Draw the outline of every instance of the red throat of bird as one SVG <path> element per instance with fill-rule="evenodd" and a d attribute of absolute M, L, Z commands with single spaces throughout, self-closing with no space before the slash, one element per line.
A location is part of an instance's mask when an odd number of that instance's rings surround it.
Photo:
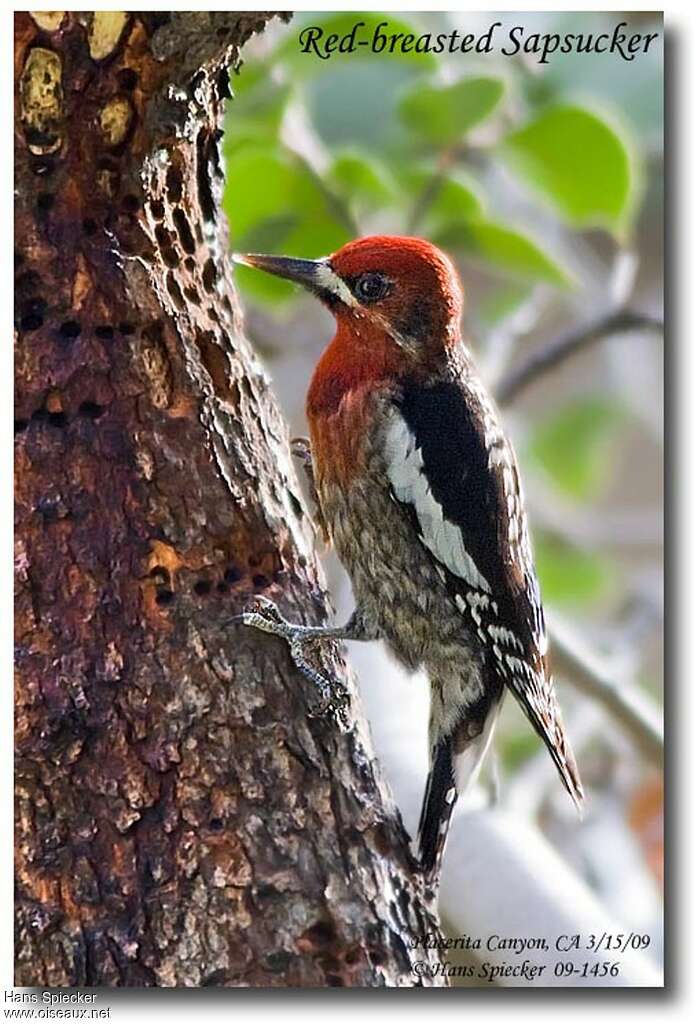
<path fill-rule="evenodd" d="M 314 455 L 314 465 L 319 475 L 325 467 L 330 467 L 334 482 L 346 486 L 353 473 L 359 471 L 364 452 L 361 444 L 369 417 L 369 404 L 374 393 L 374 385 L 396 379 L 403 369 L 404 355 L 385 331 L 374 329 L 373 325 L 351 324 L 352 317 L 338 317 L 336 334 L 323 353 L 314 371 L 307 395 L 306 409 Z"/>
<path fill-rule="evenodd" d="M 309 419 L 315 416 L 330 416 L 336 412 L 344 398 L 351 392 L 357 392 L 362 388 L 397 378 L 403 372 L 406 356 L 384 329 L 375 328 L 372 324 L 361 322 L 353 316 L 338 316 L 335 336 L 324 351 L 315 368 L 309 388 L 306 407 Z"/>

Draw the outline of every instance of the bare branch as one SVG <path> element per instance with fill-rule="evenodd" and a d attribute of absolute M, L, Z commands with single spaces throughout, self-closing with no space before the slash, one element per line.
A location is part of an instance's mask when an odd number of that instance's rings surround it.
<path fill-rule="evenodd" d="M 529 935 L 574 935 L 580 933 L 621 931 L 623 926 L 612 915 L 613 909 L 599 900 L 587 884 L 557 852 L 540 830 L 530 824 L 526 816 L 498 808 L 491 810 L 471 810 L 459 816 L 449 838 L 449 847 L 443 870 L 440 904 L 448 924 L 448 934 L 458 936 L 479 936 L 485 949 L 484 961 L 490 966 L 504 967 L 509 955 L 495 942 L 486 945 L 491 934 L 512 934 L 522 920 Z M 591 965 L 587 979 L 571 978 L 570 985 L 578 987 L 627 985 L 636 986 L 656 986 L 662 983 L 660 968 L 645 952 L 632 950 L 621 960 L 619 977 L 607 976 L 596 982 L 594 973 L 605 956 L 597 950 L 585 950 L 581 953 Z M 532 964 L 546 969 L 533 980 L 526 979 L 527 986 L 560 987 L 570 982 L 555 975 L 556 949 L 532 950 Z M 498 986 L 519 985 L 518 978 L 500 976 Z"/>
<path fill-rule="evenodd" d="M 589 325 L 565 333 L 538 350 L 530 353 L 526 360 L 506 374 L 499 383 L 495 393 L 499 404 L 509 404 L 528 386 L 549 371 L 577 352 L 588 347 L 598 341 L 617 333 L 638 329 L 649 329 L 662 332 L 664 326 L 662 320 L 627 310 L 618 310 Z"/>
<path fill-rule="evenodd" d="M 660 768 L 663 763 L 664 745 L 662 725 L 659 710 L 646 694 L 624 680 L 614 678 L 597 657 L 565 623 L 552 616 L 549 626 L 553 667 L 580 690 L 602 705 L 619 723 L 643 755 Z"/>
<path fill-rule="evenodd" d="M 416 198 L 407 220 L 407 233 L 413 234 L 428 211 L 446 180 L 447 174 L 452 165 L 465 149 L 458 144 L 446 148 L 441 152 L 435 169 L 432 175 Z"/>

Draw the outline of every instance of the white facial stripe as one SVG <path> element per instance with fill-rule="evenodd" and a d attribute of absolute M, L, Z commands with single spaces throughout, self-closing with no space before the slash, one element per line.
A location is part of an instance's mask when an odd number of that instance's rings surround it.
<path fill-rule="evenodd" d="M 466 581 L 469 586 L 489 593 L 491 589 L 489 583 L 478 570 L 466 549 L 461 529 L 446 519 L 441 506 L 433 496 L 424 469 L 421 451 L 416 446 L 415 439 L 400 413 L 393 413 L 385 441 L 387 472 L 394 493 L 400 501 L 413 505 L 419 522 L 423 542 L 433 555 L 455 575 Z"/>
<path fill-rule="evenodd" d="M 411 343 L 394 328 L 385 317 L 381 316 L 377 311 L 359 303 L 346 284 L 335 272 L 326 260 L 320 262 L 315 278 L 317 285 L 332 293 L 346 305 L 351 308 L 360 310 L 360 314 L 375 324 L 391 337 L 395 343 L 404 348 L 411 347 Z"/>
<path fill-rule="evenodd" d="M 327 261 L 321 261 L 317 268 L 316 275 L 316 282 L 318 286 L 330 292 L 340 299 L 347 306 L 354 307 L 358 305 L 358 302 L 345 283 L 333 270 Z"/>
<path fill-rule="evenodd" d="M 416 350 L 416 344 L 397 331 L 389 321 L 374 310 L 366 308 L 364 314 L 380 327 L 384 332 L 388 334 L 397 345 L 404 349 Z"/>

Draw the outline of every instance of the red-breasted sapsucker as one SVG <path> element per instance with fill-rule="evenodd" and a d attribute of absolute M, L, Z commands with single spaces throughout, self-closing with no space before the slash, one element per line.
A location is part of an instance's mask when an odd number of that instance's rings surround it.
<path fill-rule="evenodd" d="M 237 256 L 238 261 L 302 284 L 333 312 L 338 331 L 318 362 L 307 397 L 313 477 L 321 517 L 352 582 L 357 608 L 345 627 L 303 627 L 290 624 L 265 600 L 242 621 L 287 638 L 298 665 L 315 678 L 302 652 L 304 644 L 319 639 L 384 640 L 394 657 L 410 670 L 424 667 L 430 682 L 430 768 L 419 827 L 420 858 L 427 875 L 437 874 L 455 799 L 475 775 L 488 746 L 505 692 L 510 689 L 550 752 L 566 788 L 579 806 L 583 795 L 577 767 L 565 733 L 548 666 L 545 623 L 526 525 L 522 491 L 514 452 L 501 427 L 494 404 L 480 380 L 461 335 L 462 287 L 450 259 L 428 242 L 415 238 L 380 236 L 353 241 L 328 258 L 317 261 L 259 255 Z"/>

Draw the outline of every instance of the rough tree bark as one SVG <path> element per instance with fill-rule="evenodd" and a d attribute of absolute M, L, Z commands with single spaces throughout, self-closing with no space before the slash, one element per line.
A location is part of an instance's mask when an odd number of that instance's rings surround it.
<path fill-rule="evenodd" d="M 410 961 L 435 955 L 407 949 L 410 934 L 436 931 L 436 920 L 413 868 L 401 823 L 380 778 L 355 698 L 355 729 L 346 735 L 306 713 L 314 696 L 290 663 L 284 643 L 224 623 L 260 590 L 277 600 L 291 618 L 322 622 L 327 612 L 306 515 L 289 459 L 286 434 L 264 377 L 241 333 L 221 214 L 218 145 L 228 67 L 239 62 L 239 48 L 272 14 L 20 14 L 16 16 L 16 213 L 17 785 L 17 985 L 404 985 L 441 982 L 413 977 Z"/>

